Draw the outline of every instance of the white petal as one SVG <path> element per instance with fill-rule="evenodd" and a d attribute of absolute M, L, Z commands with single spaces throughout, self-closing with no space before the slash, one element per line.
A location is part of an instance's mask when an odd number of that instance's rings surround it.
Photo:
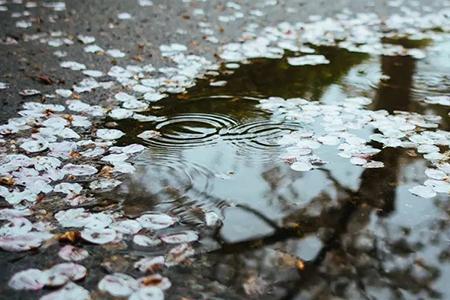
<path fill-rule="evenodd" d="M 59 89 L 55 90 L 55 93 L 61 96 L 62 97 L 67 98 L 71 96 L 72 95 L 72 91 L 67 89 Z"/>
<path fill-rule="evenodd" d="M 352 164 L 361 166 L 367 163 L 367 160 L 359 157 L 352 157 L 350 160 L 350 161 Z"/>
<path fill-rule="evenodd" d="M 113 109 L 109 114 L 110 117 L 117 120 L 126 119 L 131 117 L 134 113 L 133 111 L 125 109 L 119 108 L 115 108 L 117 109 Z"/>
<path fill-rule="evenodd" d="M 124 234 L 135 234 L 140 231 L 142 227 L 139 222 L 138 222 L 134 220 L 121 220 L 123 221 L 118 221 L 113 223 L 110 227 L 117 231 L 118 232 Z"/>
<path fill-rule="evenodd" d="M 55 192 L 57 192 L 71 195 L 75 195 L 80 194 L 81 190 L 82 192 L 82 187 L 80 184 L 76 183 L 68 183 L 64 182 L 55 186 L 54 191 Z"/>
<path fill-rule="evenodd" d="M 120 162 L 124 161 L 130 157 L 128 155 L 124 153 L 119 153 L 121 154 L 110 154 L 105 156 L 100 160 L 111 163 Z"/>
<path fill-rule="evenodd" d="M 88 165 L 84 165 L 66 164 L 62 169 L 66 174 L 74 176 L 87 176 L 92 175 L 97 173 L 97 169 L 95 167 Z"/>
<path fill-rule="evenodd" d="M 43 140 L 28 140 L 20 145 L 21 148 L 28 152 L 32 153 L 39 152 L 43 151 L 47 149 L 49 145 L 47 141 Z"/>
<path fill-rule="evenodd" d="M 165 94 L 155 93 L 149 92 L 144 94 L 144 100 L 152 102 L 158 101 L 168 96 Z"/>
<path fill-rule="evenodd" d="M 3 208 L 5 209 L 0 209 L 0 220 L 6 220 L 19 217 L 23 217 L 31 215 L 31 211 L 28 209 L 21 209 L 7 208 Z"/>
<path fill-rule="evenodd" d="M 419 185 L 409 189 L 410 192 L 415 195 L 424 198 L 431 198 L 437 195 L 436 194 L 436 193 L 431 187 L 427 186 Z"/>
<path fill-rule="evenodd" d="M 308 171 L 313 169 L 313 167 L 311 163 L 304 161 L 299 161 L 295 162 L 290 166 L 292 170 L 299 171 Z"/>
<path fill-rule="evenodd" d="M 153 230 L 157 230 L 161 229 L 166 228 L 174 224 L 177 220 L 177 219 L 170 216 L 166 214 L 160 213 L 155 213 L 157 212 L 153 213 L 150 213 L 143 215 L 136 220 L 144 227 L 144 228 Z"/>
<path fill-rule="evenodd" d="M 152 130 L 148 130 L 143 132 L 136 136 L 144 140 L 153 138 L 161 135 L 160 134 L 160 133 L 156 131 Z"/>
<path fill-rule="evenodd" d="M 91 36 L 87 36 L 85 35 L 79 34 L 77 37 L 79 41 L 80 41 L 85 44 L 89 44 L 95 42 L 95 37 Z"/>
<path fill-rule="evenodd" d="M 123 52 L 117 49 L 110 49 L 106 51 L 106 54 L 110 55 L 112 57 L 116 58 L 120 58 L 125 57 L 126 54 Z"/>
<path fill-rule="evenodd" d="M 70 209 L 65 211 L 60 211 L 55 214 L 55 219 L 59 222 L 61 226 L 66 227 L 82 227 L 88 222 L 89 218 L 91 215 L 91 213 L 87 212 L 82 208 L 78 208 L 74 209 Z"/>
<path fill-rule="evenodd" d="M 39 247 L 44 241 L 52 238 L 53 236 L 52 234 L 44 232 L 36 232 L 32 231 L 25 234 L 14 236 L 4 236 L 0 237 L 0 248 L 6 251 L 15 252 L 27 251 L 28 250 Z"/>
<path fill-rule="evenodd" d="M 125 162 L 117 162 L 113 163 L 114 168 L 114 172 L 117 172 L 125 174 L 130 174 L 135 172 L 136 170 L 136 169 L 132 164 Z"/>
<path fill-rule="evenodd" d="M 67 68 L 76 71 L 82 70 L 86 69 L 86 66 L 83 64 L 72 61 L 66 61 L 64 62 L 63 62 L 59 65 L 63 68 Z"/>
<path fill-rule="evenodd" d="M 117 297 L 125 297 L 131 295 L 134 291 L 138 289 L 139 285 L 137 281 L 132 277 L 128 275 L 121 273 L 115 273 L 111 275 L 107 275 L 99 282 L 98 287 L 100 291 L 105 292 Z"/>
<path fill-rule="evenodd" d="M 159 239 L 153 238 L 148 237 L 144 235 L 135 235 L 133 238 L 133 243 L 143 247 L 152 247 L 161 244 L 161 242 Z"/>
<path fill-rule="evenodd" d="M 65 285 L 65 286 L 58 290 L 50 293 L 40 298 L 40 300 L 87 300 L 91 299 L 90 295 L 88 291 L 82 287 L 75 284 L 75 283 L 70 282 Z"/>
<path fill-rule="evenodd" d="M 160 236 L 160 239 L 166 243 L 174 244 L 179 243 L 186 243 L 190 242 L 197 241 L 199 237 L 197 232 L 191 230 L 187 230 L 182 232 Z"/>
<path fill-rule="evenodd" d="M 58 264 L 45 271 L 48 277 L 51 278 L 51 277 L 56 278 L 61 277 L 61 278 L 65 277 L 69 279 L 70 280 L 76 281 L 81 279 L 85 277 L 87 273 L 87 269 L 83 266 L 78 264 L 69 262 L 70 263 L 64 263 Z M 50 284 L 46 284 L 52 286 L 57 285 L 61 285 L 59 284 Z"/>
<path fill-rule="evenodd" d="M 295 57 L 291 57 L 287 58 L 288 64 L 294 66 L 314 65 L 323 64 L 329 64 L 330 62 L 331 61 L 327 60 L 325 56 L 321 55 L 304 55 L 306 56 Z"/>
<path fill-rule="evenodd" d="M 100 228 L 93 229 L 89 228 L 85 228 L 81 233 L 81 237 L 85 240 L 95 244 L 104 244 L 109 243 L 115 240 L 117 235 L 115 230 L 111 229 L 103 228 L 104 229 Z"/>
<path fill-rule="evenodd" d="M 93 181 L 89 184 L 89 188 L 93 190 L 100 190 L 105 191 L 113 189 L 122 183 L 121 182 L 121 181 L 114 179 L 102 179 Z"/>
<path fill-rule="evenodd" d="M 88 251 L 84 249 L 72 246 L 73 245 L 67 245 L 60 249 L 58 253 L 58 255 L 63 259 L 69 261 L 80 261 L 88 257 L 89 255 Z"/>
<path fill-rule="evenodd" d="M 450 194 L 450 182 L 437 180 L 426 180 L 424 184 L 424 185 L 432 187 L 433 190 L 438 193 Z"/>
<path fill-rule="evenodd" d="M 125 133 L 119 130 L 115 129 L 98 129 L 96 133 L 97 137 L 106 140 L 113 140 L 118 139 L 124 135 L 125 135 Z"/>
<path fill-rule="evenodd" d="M 446 173 L 442 171 L 437 169 L 432 169 L 430 168 L 426 170 L 425 173 L 429 178 L 437 180 L 443 180 L 447 178 L 448 177 Z"/>
<path fill-rule="evenodd" d="M 157 257 L 148 258 L 144 258 L 138 261 L 134 264 L 134 267 L 142 272 L 154 272 L 159 270 L 164 266 L 165 262 L 165 260 L 163 256 L 155 256 Z"/>
<path fill-rule="evenodd" d="M 384 163 L 379 161 L 370 161 L 366 163 L 362 166 L 365 168 L 382 168 L 384 167 Z"/>
<path fill-rule="evenodd" d="M 27 219 L 23 217 L 15 217 L 17 218 L 12 218 L 9 222 L 5 224 L 0 227 L 0 236 L 17 236 L 25 234 L 31 231 L 32 229 L 32 223 Z"/>
<path fill-rule="evenodd" d="M 132 154 L 140 152 L 144 150 L 146 148 L 142 145 L 138 144 L 133 144 L 123 147 L 111 147 L 109 150 L 114 153 L 121 153 Z"/>
<path fill-rule="evenodd" d="M 18 290 L 38 290 L 44 287 L 47 280 L 45 273 L 40 270 L 36 269 L 29 269 L 17 273 L 11 278 L 8 284 L 11 288 Z"/>
<path fill-rule="evenodd" d="M 104 76 L 104 73 L 100 71 L 96 70 L 84 70 L 83 73 L 84 74 L 88 76 L 93 77 L 95 78 Z"/>

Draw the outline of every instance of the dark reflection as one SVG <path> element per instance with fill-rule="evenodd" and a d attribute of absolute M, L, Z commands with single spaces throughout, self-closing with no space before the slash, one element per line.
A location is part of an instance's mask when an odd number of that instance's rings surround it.
<path fill-rule="evenodd" d="M 229 82 L 225 87 L 209 87 L 206 80 L 185 95 L 158 103 L 162 107 L 150 113 L 168 118 L 156 123 L 119 122 L 121 129 L 129 133 L 123 143 L 141 141 L 130 137 L 146 130 L 158 130 L 162 135 L 148 141 L 149 151 L 139 158 L 138 171 L 116 196 L 124 199 L 123 206 L 127 214 L 134 216 L 148 210 L 164 210 L 178 215 L 186 226 L 195 226 L 201 222 L 201 211 L 212 210 L 226 214 L 222 227 L 203 232 L 204 239 L 198 247 L 198 254 L 192 266 L 171 268 L 168 274 L 174 284 L 168 295 L 176 299 L 181 295 L 195 299 L 249 299 L 330 299 L 334 297 L 345 299 L 447 299 L 450 295 L 445 283 L 450 277 L 448 254 L 448 216 L 450 209 L 444 202 L 419 199 L 408 193 L 405 185 L 418 178 L 410 173 L 423 174 L 424 163 L 414 151 L 386 148 L 375 158 L 384 162 L 386 168 L 363 170 L 346 162 L 339 166 L 341 173 L 332 168 L 303 173 L 294 172 L 278 158 L 279 151 L 275 142 L 278 137 L 297 129 L 298 124 L 280 123 L 256 107 L 257 101 L 251 98 L 259 96 L 310 97 L 321 101 L 326 93 L 337 101 L 342 98 L 329 87 L 339 83 L 366 56 L 328 49 L 321 49 L 331 61 L 331 65 L 291 69 L 284 61 L 258 60 L 218 79 Z M 408 57 L 381 57 L 381 72 L 387 77 L 377 87 L 373 109 L 416 111 L 423 111 L 428 108 L 417 103 L 412 92 L 417 61 Z M 349 186 L 348 181 L 357 181 L 356 187 Z M 346 79 L 346 89 L 351 89 L 351 83 Z"/>
<path fill-rule="evenodd" d="M 271 295 L 263 298 L 296 299 L 329 299 L 336 296 L 346 299 L 388 299 L 446 298 L 431 285 L 440 275 L 439 266 L 433 264 L 434 257 L 421 256 L 419 251 L 425 250 L 426 246 L 408 241 L 412 228 L 392 228 L 397 231 L 396 237 L 385 236 L 388 224 L 383 224 L 387 220 L 373 218 L 388 218 L 390 213 L 394 212 L 401 162 L 408 158 L 403 151 L 395 149 L 384 149 L 376 159 L 385 162 L 385 168 L 365 170 L 361 176 L 360 188 L 355 192 L 341 185 L 337 180 L 329 177 L 339 195 L 332 208 L 328 203 L 334 201 L 328 195 L 322 194 L 312 200 L 308 205 L 285 216 L 280 227 L 265 215 L 247 206 L 241 208 L 250 212 L 273 228 L 273 234 L 260 238 L 233 243 L 224 242 L 220 234 L 216 235 L 220 245 L 211 258 L 220 257 L 214 265 L 211 276 L 218 279 L 223 285 L 239 290 L 252 273 L 264 276 L 269 280 L 273 280 Z M 375 105 L 377 109 L 396 110 L 407 110 L 411 100 L 410 93 L 415 61 L 409 58 L 391 57 L 382 57 L 382 68 L 384 73 L 390 76 L 389 84 L 381 84 L 378 90 Z M 321 241 L 321 246 L 315 250 L 315 255 L 307 261 L 297 258 L 283 274 L 278 261 L 271 267 L 278 268 L 273 274 L 266 260 L 275 253 L 279 260 L 287 255 L 284 250 L 303 243 L 297 239 L 307 239 L 312 236 Z M 388 270 L 385 265 L 396 264 L 396 260 L 407 260 L 411 257 L 422 257 L 418 259 L 411 259 L 411 265 L 398 264 L 398 269 Z M 215 270 L 225 271 L 228 275 L 221 274 Z M 293 257 L 299 254 L 294 252 Z"/>
<path fill-rule="evenodd" d="M 285 134 L 298 129 L 300 125 L 294 123 L 274 121 L 270 119 L 270 114 L 257 108 L 258 101 L 253 96 L 283 95 L 287 97 L 308 97 L 314 95 L 313 99 L 320 99 L 320 95 L 332 84 L 338 83 L 351 68 L 368 58 L 367 55 L 350 53 L 344 50 L 333 48 L 320 49 L 331 61 L 330 65 L 313 66 L 302 68 L 289 66 L 285 60 L 256 60 L 236 70 L 230 75 L 221 75 L 215 80 L 227 80 L 226 87 L 210 87 L 208 80 L 202 80 L 185 95 L 171 97 L 157 103 L 157 107 L 148 113 L 162 117 L 161 121 L 142 123 L 132 120 L 119 121 L 120 129 L 128 133 L 121 143 L 126 144 L 144 141 L 136 136 L 145 130 L 157 130 L 160 134 L 144 142 L 150 147 L 148 157 L 143 157 L 138 172 L 125 187 L 123 193 L 126 200 L 123 208 L 132 215 L 140 211 L 169 206 L 164 204 L 194 200 L 203 207 L 208 203 L 220 203 L 227 199 L 241 198 L 248 193 L 245 189 L 257 186 L 261 196 L 267 198 L 264 194 L 265 184 L 260 176 L 278 154 L 276 140 Z M 241 192 L 235 188 L 236 184 L 234 173 L 240 173 L 243 182 L 253 179 L 251 183 L 243 186 Z M 278 164 L 285 167 L 283 163 L 276 159 Z M 214 202 L 211 198 L 217 198 Z"/>
<path fill-rule="evenodd" d="M 381 59 L 381 65 L 382 73 L 388 76 L 386 80 L 381 82 L 376 97 L 376 102 L 374 106 L 374 110 L 385 109 L 391 113 L 397 110 L 406 111 L 410 111 L 409 107 L 411 103 L 411 91 L 413 84 L 413 75 L 415 71 L 415 59 L 408 57 L 391 57 L 383 56 Z"/>
<path fill-rule="evenodd" d="M 432 40 L 430 39 L 416 39 L 412 40 L 405 37 L 385 37 L 382 39 L 383 43 L 389 44 L 400 45 L 406 48 L 424 48 L 432 44 Z"/>
<path fill-rule="evenodd" d="M 377 249 L 376 241 L 377 233 L 364 232 L 374 215 L 384 218 L 395 210 L 396 194 L 398 183 L 400 159 L 402 155 L 401 150 L 388 148 L 383 151 L 375 158 L 384 162 L 386 167 L 379 169 L 369 169 L 364 171 L 361 176 L 360 188 L 354 193 L 349 193 L 342 201 L 338 211 L 329 215 L 325 211 L 321 217 L 332 221 L 324 227 L 329 228 L 332 234 L 324 240 L 324 246 L 318 253 L 314 260 L 310 261 L 304 271 L 300 273 L 301 279 L 297 287 L 292 288 L 283 299 L 295 299 L 297 295 L 302 293 L 301 288 L 309 289 L 323 281 L 323 275 L 340 283 L 341 292 L 333 291 L 332 286 L 324 293 L 344 297 L 354 294 L 367 299 L 383 297 L 376 291 L 370 292 L 369 286 L 380 288 L 384 286 L 390 290 L 390 297 L 396 298 L 401 296 L 400 288 L 410 289 L 413 294 L 421 292 L 422 288 L 410 283 L 416 281 L 413 275 L 403 271 L 397 278 L 392 277 L 381 268 L 383 261 L 381 256 L 386 249 Z M 381 57 L 382 72 L 390 77 L 387 84 L 381 84 L 377 93 L 375 105 L 375 109 L 385 109 L 391 112 L 398 110 L 407 110 L 411 101 L 410 92 L 414 67 L 414 59 L 407 57 Z M 320 271 L 320 266 L 332 263 L 326 267 L 337 272 L 330 277 Z M 366 245 L 358 245 L 358 238 L 360 234 L 365 234 Z M 430 296 L 436 294 L 424 285 L 425 295 Z M 336 265 L 329 257 L 339 257 L 340 259 Z M 411 245 L 404 245 L 410 252 L 414 252 Z M 366 260 L 362 264 L 357 261 L 361 256 Z M 357 268 L 348 275 L 348 267 Z M 317 230 L 325 228 L 320 225 Z M 301 220 L 303 215 L 297 216 Z M 391 255 L 394 249 L 390 249 Z"/>
<path fill-rule="evenodd" d="M 352 53 L 342 49 L 331 47 L 321 47 L 317 50 L 330 60 L 330 64 L 324 65 L 298 67 L 290 66 L 287 62 L 286 57 L 299 55 L 292 53 L 288 53 L 282 60 L 270 59 L 253 59 L 250 64 L 243 65 L 238 69 L 233 71 L 232 75 L 220 75 L 215 80 L 226 80 L 228 84 L 224 87 L 214 87 L 213 90 L 216 95 L 227 95 L 251 97 L 262 97 L 277 96 L 285 98 L 302 97 L 313 100 L 320 99 L 328 86 L 335 83 L 339 82 L 342 77 L 346 75 L 351 68 L 363 62 L 369 58 L 368 54 Z M 201 84 L 192 92 L 188 92 L 192 97 L 207 96 L 211 95 L 212 88 L 205 83 Z"/>
<path fill-rule="evenodd" d="M 252 60 L 250 64 L 243 65 L 231 74 L 226 74 L 215 77 L 215 81 L 226 80 L 227 84 L 223 87 L 209 87 L 209 80 L 200 80 L 196 86 L 183 95 L 172 96 L 157 103 L 157 107 L 150 110 L 149 114 L 167 118 L 157 123 L 142 123 L 131 120 L 124 120 L 119 122 L 122 129 L 128 133 L 122 142 L 127 143 L 142 141 L 135 136 L 145 130 L 157 130 L 162 133 L 162 138 L 169 147 L 171 141 L 175 144 L 188 144 L 196 138 L 206 138 L 206 140 L 213 140 L 221 134 L 227 133 L 229 128 L 233 129 L 238 125 L 245 125 L 251 122 L 266 121 L 270 118 L 267 113 L 256 108 L 257 99 L 274 95 L 287 98 L 301 97 L 313 100 L 318 100 L 331 84 L 336 84 L 348 73 L 350 69 L 366 60 L 369 55 L 352 53 L 338 48 L 323 47 L 319 49 L 331 62 L 327 65 L 296 67 L 290 66 L 285 59 L 281 60 L 258 59 Z"/>
<path fill-rule="evenodd" d="M 409 111 L 409 107 L 411 103 L 411 90 L 413 83 L 413 76 L 415 68 L 415 60 L 410 57 L 392 57 L 382 56 L 381 63 L 383 74 L 387 75 L 389 79 L 381 83 L 378 89 L 374 106 L 375 110 L 384 109 L 391 113 L 395 111 Z M 394 210 L 395 196 L 398 183 L 398 172 L 402 150 L 394 148 L 387 148 L 377 155 L 376 159 L 384 162 L 386 168 L 371 170 L 367 170 L 361 175 L 360 196 L 372 206 L 379 209 L 381 213 L 386 214 Z"/>

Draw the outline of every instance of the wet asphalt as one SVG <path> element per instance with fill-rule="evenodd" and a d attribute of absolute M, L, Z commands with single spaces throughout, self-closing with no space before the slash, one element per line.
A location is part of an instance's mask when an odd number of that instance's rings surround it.
<path fill-rule="evenodd" d="M 155 66 L 168 66 L 170 62 L 161 57 L 159 50 L 160 44 L 179 43 L 187 45 L 190 53 L 200 55 L 212 60 L 217 60 L 217 52 L 222 44 L 237 40 L 247 25 L 254 24 L 263 27 L 277 24 L 284 21 L 293 22 L 305 22 L 312 18 L 332 16 L 348 10 L 355 12 L 373 12 L 384 16 L 402 9 L 387 1 L 328 0 L 312 1 L 307 0 L 249 1 L 234 1 L 242 7 L 238 10 L 225 5 L 230 1 L 218 0 L 210 1 L 154 0 L 152 6 L 140 7 L 136 1 L 106 0 L 68 0 L 66 4 L 66 10 L 59 13 L 45 7 L 26 8 L 22 5 L 7 3 L 8 11 L 0 11 L 0 82 L 8 82 L 10 87 L 5 90 L 0 90 L 0 122 L 2 123 L 15 116 L 23 103 L 29 101 L 50 101 L 44 97 L 25 98 L 19 95 L 19 91 L 26 89 L 37 89 L 44 94 L 51 93 L 58 88 L 69 88 L 84 77 L 78 72 L 63 69 L 59 66 L 60 60 L 72 60 L 85 64 L 90 69 L 106 71 L 114 64 L 125 66 L 131 64 L 151 64 Z M 127 54 L 126 58 L 116 59 L 102 55 L 93 55 L 83 51 L 84 45 L 76 40 L 76 34 L 92 35 L 96 37 L 96 43 L 105 49 L 119 49 Z M 73 45 L 54 48 L 38 40 L 28 41 L 28 36 L 36 34 L 47 34 L 60 31 L 74 41 Z M 22 13 L 26 9 L 34 18 L 33 27 L 22 29 L 15 26 L 17 19 L 12 17 L 12 13 Z M 82 96 L 82 100 L 91 103 L 104 103 L 113 92 L 101 90 Z M 218 43 L 210 43 L 200 31 L 201 22 L 210 23 Z M 419 5 L 415 1 L 415 9 L 435 10 L 443 3 L 423 1 L 424 5 Z M 219 21 L 219 16 L 230 15 L 238 11 L 242 12 L 244 17 L 229 22 Z M 117 15 L 122 12 L 128 12 L 134 17 L 129 20 L 119 20 Z M 68 51 L 68 57 L 58 58 L 52 53 L 57 50 Z M 5 39 L 17 40 L 16 44 L 5 44 Z M 263 12 L 263 16 L 255 16 L 254 9 Z"/>

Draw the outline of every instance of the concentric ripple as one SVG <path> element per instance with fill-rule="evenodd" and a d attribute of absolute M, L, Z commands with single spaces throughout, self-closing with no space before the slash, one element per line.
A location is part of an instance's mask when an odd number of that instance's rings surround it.
<path fill-rule="evenodd" d="M 429 50 L 429 54 L 424 60 L 418 61 L 416 71 L 414 77 L 414 84 L 412 90 L 413 94 L 417 97 L 423 97 L 433 95 L 437 96 L 440 95 L 447 95 L 450 91 L 450 42 L 446 41 L 447 42 L 438 42 Z"/>
<path fill-rule="evenodd" d="M 237 122 L 231 118 L 226 116 L 217 114 L 195 113 L 188 113 L 184 114 L 180 114 L 170 117 L 156 125 L 155 129 L 160 134 L 146 141 L 154 146 L 171 147 L 190 147 L 214 143 L 228 128 L 237 125 Z"/>
<path fill-rule="evenodd" d="M 172 209 L 179 206 L 185 206 L 186 199 L 195 199 L 201 202 L 201 199 L 211 191 L 215 176 L 215 174 L 208 169 L 200 165 L 185 160 L 181 157 L 170 153 L 162 152 L 164 153 L 149 153 L 141 156 L 135 161 L 136 171 L 121 187 L 121 191 L 126 197 L 126 207 L 128 211 L 151 210 L 156 206 L 160 207 L 163 206 L 167 209 Z"/>
<path fill-rule="evenodd" d="M 412 88 L 412 92 L 415 96 L 419 98 L 423 98 L 426 96 L 431 96 L 448 95 L 450 92 L 450 74 L 438 76 L 439 75 L 432 72 L 424 72 L 422 73 L 418 73 L 414 78 L 414 85 Z"/>
<path fill-rule="evenodd" d="M 211 180 L 216 175 L 207 168 L 192 162 L 187 161 L 180 156 L 165 152 L 160 153 L 152 153 L 148 155 L 142 156 L 135 163 L 138 170 L 137 174 L 134 179 L 138 182 L 145 182 L 145 186 L 149 189 L 147 192 L 153 194 L 157 194 L 169 187 L 176 189 L 178 194 L 182 196 L 191 190 L 196 190 L 204 192 L 208 191 L 210 186 Z"/>
<path fill-rule="evenodd" d="M 277 140 L 287 134 L 297 130 L 301 127 L 299 124 L 283 122 L 284 123 L 269 121 L 258 121 L 256 122 L 242 124 L 229 129 L 227 133 L 223 136 L 225 141 L 229 141 L 240 150 L 251 151 L 257 150 L 263 152 L 273 150 L 278 147 Z"/>

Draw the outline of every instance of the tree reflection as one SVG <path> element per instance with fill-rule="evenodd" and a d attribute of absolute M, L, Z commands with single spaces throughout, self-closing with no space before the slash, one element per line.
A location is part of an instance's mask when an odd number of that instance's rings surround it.
<path fill-rule="evenodd" d="M 273 234 L 259 238 L 232 243 L 226 242 L 218 231 L 215 237 L 221 247 L 211 253 L 210 259 L 219 258 L 215 264 L 211 275 L 224 285 L 239 291 L 243 283 L 250 275 L 259 274 L 272 283 L 271 295 L 260 295 L 256 298 L 279 299 L 330 299 L 334 297 L 340 297 L 344 299 L 391 299 L 444 297 L 432 286 L 440 275 L 439 268 L 434 264 L 435 258 L 426 254 L 428 246 L 413 238 L 412 228 L 398 226 L 389 222 L 389 215 L 395 211 L 398 184 L 402 159 L 407 158 L 404 151 L 396 149 L 385 149 L 375 158 L 384 162 L 386 168 L 378 169 L 367 169 L 362 173 L 359 190 L 354 191 L 340 184 L 329 172 L 325 171 L 339 195 L 336 202 L 327 194 L 322 193 L 311 201 L 307 205 L 288 214 L 279 225 L 257 210 L 246 206 L 239 206 L 244 210 L 263 220 L 275 230 Z M 390 78 L 379 86 L 376 99 L 376 109 L 385 109 L 391 112 L 398 110 L 407 110 L 411 100 L 410 91 L 412 86 L 414 70 L 414 60 L 407 57 L 382 57 L 381 61 L 383 73 Z M 286 269 L 273 262 L 274 257 L 290 253 L 295 256 L 295 251 L 300 241 L 310 236 L 318 237 L 323 244 L 312 259 Z M 446 251 L 445 246 L 438 255 L 445 255 Z M 277 187 L 276 182 L 268 184 L 273 188 Z M 437 231 L 433 228 L 426 228 L 429 232 Z M 317 207 L 321 208 L 317 214 Z"/>
<path fill-rule="evenodd" d="M 293 205 L 289 198 L 299 199 L 301 195 L 292 182 L 297 178 L 275 166 L 265 170 L 260 174 L 269 190 L 264 197 L 282 207 L 285 214 L 280 222 L 265 211 L 242 203 L 234 206 L 272 229 L 270 234 L 230 243 L 220 228 L 203 236 L 213 236 L 198 248 L 199 253 L 194 264 L 188 268 L 179 267 L 170 271 L 174 286 L 173 295 L 185 294 L 193 297 L 210 299 L 214 294 L 226 299 L 243 299 L 242 284 L 258 275 L 269 283 L 264 294 L 253 296 L 260 299 L 383 299 L 445 298 L 436 284 L 446 278 L 438 264 L 449 257 L 443 235 L 448 233 L 448 216 L 435 222 L 427 222 L 419 232 L 414 227 L 398 224 L 391 219 L 398 213 L 397 205 L 403 199 L 399 192 L 406 165 L 416 162 L 414 153 L 387 147 L 374 158 L 385 163 L 383 169 L 368 169 L 361 173 L 359 187 L 349 188 L 328 170 L 321 170 L 323 177 L 329 184 L 322 192 L 300 205 Z M 201 209 L 222 208 L 234 205 L 213 192 L 196 185 L 203 176 L 201 171 L 184 182 L 183 172 L 186 166 L 164 173 L 155 167 L 154 174 L 138 174 L 135 181 L 131 180 L 123 208 L 137 211 L 132 215 L 157 208 L 167 210 L 181 217 L 183 222 L 196 226 L 201 221 Z M 266 94 L 268 90 L 279 92 L 286 86 L 298 85 L 296 93 L 291 90 L 283 91 L 290 96 L 321 95 L 326 86 L 341 78 L 353 65 L 362 61 L 362 56 L 350 60 L 342 59 L 348 65 L 336 64 L 331 69 L 332 79 L 326 77 L 327 67 L 320 67 L 316 73 L 294 73 L 283 71 L 283 65 L 274 61 L 267 62 L 275 72 L 276 82 L 266 82 L 270 76 L 265 77 L 261 70 L 268 67 L 256 64 L 248 65 L 227 80 L 231 83 L 215 92 L 227 95 L 251 90 L 254 96 Z M 387 79 L 379 83 L 373 108 L 390 111 L 409 110 L 413 106 L 411 92 L 416 61 L 409 57 L 381 57 L 381 70 Z M 255 109 L 253 101 L 215 100 L 204 98 L 206 86 L 200 85 L 191 98 L 168 106 L 159 111 L 161 115 L 183 112 L 209 112 L 229 115 L 242 122 L 261 118 L 261 111 Z M 171 167 L 175 161 L 186 160 L 185 152 L 179 149 L 175 154 L 162 151 L 162 156 L 175 155 L 166 164 Z M 207 154 L 217 156 L 219 161 L 225 157 L 223 147 Z M 289 188 L 289 197 L 278 194 L 281 187 Z M 207 174 L 207 182 L 213 181 L 217 174 Z M 449 208 L 437 203 L 448 214 Z M 190 275 L 176 276 L 188 270 Z M 311 92 L 305 87 L 316 86 Z M 250 168 L 261 165 L 248 163 Z M 152 190 L 138 189 L 143 186 Z M 436 243 L 427 243 L 434 238 Z M 296 173 L 300 179 L 304 175 Z M 144 130 L 138 127 L 131 130 Z"/>

